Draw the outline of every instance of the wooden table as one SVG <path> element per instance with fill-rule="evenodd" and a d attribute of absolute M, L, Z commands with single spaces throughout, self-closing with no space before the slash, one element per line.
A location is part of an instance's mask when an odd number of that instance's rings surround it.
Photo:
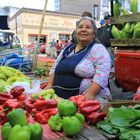
<path fill-rule="evenodd" d="M 97 129 L 97 127 L 95 126 L 85 126 L 81 132 L 77 136 L 71 137 L 67 137 L 63 135 L 65 134 L 61 133 L 55 133 L 50 130 L 49 131 L 49 126 L 45 126 L 47 125 L 43 126 L 44 129 L 45 127 L 44 131 L 45 129 L 43 136 L 43 140 L 120 140 L 114 135 L 107 134 L 106 132 L 105 132 L 101 130 Z M 46 129 L 48 130 L 45 130 Z"/>
<path fill-rule="evenodd" d="M 42 140 L 119 140 L 116 136 L 105 133 L 105 132 L 98 129 L 94 126 L 88 126 L 84 127 L 84 128 L 77 136 L 73 137 L 67 137 L 63 135 L 65 134 L 61 133 L 56 133 L 50 130 L 50 129 L 48 125 L 42 125 L 43 127 L 43 136 Z M 1 135 L 1 131 L 0 133 L 0 140 L 2 140 Z M 1 130 L 1 127 L 0 129 Z"/>

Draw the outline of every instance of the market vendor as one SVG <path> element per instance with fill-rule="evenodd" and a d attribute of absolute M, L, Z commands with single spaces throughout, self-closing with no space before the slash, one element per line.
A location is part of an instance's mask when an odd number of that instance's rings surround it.
<path fill-rule="evenodd" d="M 111 60 L 109 55 L 107 51 L 104 46 L 97 41 L 96 41 L 95 37 L 96 33 L 96 26 L 92 18 L 88 17 L 83 17 L 77 22 L 76 32 L 78 43 L 77 45 L 71 43 L 67 46 L 65 48 L 59 55 L 55 63 L 50 72 L 50 75 L 48 80 L 48 84 L 47 88 L 54 88 L 54 89 L 56 93 L 59 97 L 67 99 L 72 96 L 74 96 L 80 94 L 84 94 L 85 98 L 88 99 L 99 99 L 107 101 L 111 99 L 111 95 L 110 91 L 108 87 L 108 81 L 110 70 L 111 64 Z"/>

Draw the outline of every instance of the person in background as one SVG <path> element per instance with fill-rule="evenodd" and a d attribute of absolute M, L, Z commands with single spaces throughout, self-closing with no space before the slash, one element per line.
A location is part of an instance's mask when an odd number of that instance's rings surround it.
<path fill-rule="evenodd" d="M 56 43 L 54 39 L 52 39 L 52 41 L 48 44 L 50 44 L 50 48 L 51 56 L 52 58 L 56 58 L 57 56 L 56 47 Z"/>
<path fill-rule="evenodd" d="M 100 24 L 100 28 L 103 27 L 104 27 L 104 19 L 101 19 L 99 23 Z"/>
<path fill-rule="evenodd" d="M 111 32 L 112 26 L 111 28 L 110 20 L 111 16 L 107 13 L 106 14 L 104 17 L 104 26 L 98 29 L 97 32 L 97 36 L 98 38 L 104 46 L 105 46 L 109 53 L 112 61 L 111 62 L 113 68 L 114 65 L 114 57 L 113 48 L 112 50 L 110 42 L 111 36 Z"/>
<path fill-rule="evenodd" d="M 56 41 L 56 45 L 57 57 L 61 51 L 61 47 L 59 43 L 59 40 Z"/>
<path fill-rule="evenodd" d="M 108 81 L 110 70 L 111 64 L 111 60 L 109 55 L 105 47 L 101 44 L 97 42 L 96 42 L 95 38 L 96 34 L 96 26 L 92 18 L 88 17 L 81 17 L 81 19 L 77 22 L 76 29 L 76 34 L 78 42 L 78 44 L 71 43 L 66 46 L 61 52 L 57 58 L 55 63 L 51 70 L 49 75 L 48 84 L 46 88 L 52 88 L 56 91 L 55 92 L 59 97 L 67 99 L 72 96 L 77 96 L 75 95 L 83 94 L 84 95 L 86 99 L 96 99 L 100 101 L 102 105 L 103 104 L 109 102 L 107 101 L 112 99 L 112 97 L 110 91 L 107 85 L 108 85 Z"/>
<path fill-rule="evenodd" d="M 72 40 L 71 40 L 74 44 L 78 44 L 78 41 L 76 35 L 76 31 L 74 30 L 72 34 Z M 85 17 L 86 16 L 92 18 L 92 14 L 88 11 L 84 11 L 81 16 L 81 17 Z"/>

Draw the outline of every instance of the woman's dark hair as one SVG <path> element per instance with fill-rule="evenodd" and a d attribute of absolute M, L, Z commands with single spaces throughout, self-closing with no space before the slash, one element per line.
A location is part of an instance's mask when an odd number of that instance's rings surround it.
<path fill-rule="evenodd" d="M 82 17 L 86 17 L 84 16 L 91 17 L 92 19 L 92 14 L 88 11 L 84 11 L 81 16 Z"/>

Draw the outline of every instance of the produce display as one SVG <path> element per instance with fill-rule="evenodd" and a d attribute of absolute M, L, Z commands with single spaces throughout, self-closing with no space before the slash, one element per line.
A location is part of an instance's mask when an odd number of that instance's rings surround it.
<path fill-rule="evenodd" d="M 118 108 L 116 108 L 110 107 L 109 110 L 108 116 L 106 120 L 105 121 L 101 121 L 97 124 L 98 128 L 99 128 L 105 131 L 110 134 L 114 134 L 118 136 L 120 140 L 140 140 L 140 105 L 136 105 L 132 107 L 122 106 Z"/>
<path fill-rule="evenodd" d="M 112 31 L 111 29 L 112 35 L 114 38 L 115 39 L 126 39 L 131 38 L 135 39 L 136 38 L 140 38 L 140 22 L 136 22 L 138 23 L 128 23 L 124 24 L 122 28 L 120 29 L 118 29 L 114 24 L 112 27 Z"/>
<path fill-rule="evenodd" d="M 7 114 L 8 121 L 2 126 L 1 131 L 2 140 L 42 140 L 43 130 L 42 126 L 40 125 L 42 124 L 36 123 L 38 122 L 34 123 L 28 123 L 27 125 L 27 121 L 26 116 L 24 110 L 20 109 L 22 108 L 18 108 L 13 110 Z"/>
<path fill-rule="evenodd" d="M 29 78 L 23 74 L 23 73 L 18 70 L 11 67 L 5 66 L 0 66 L 0 92 L 6 91 L 5 87 L 11 85 L 13 85 L 14 82 L 18 82 L 22 81 L 23 82 L 27 82 L 31 83 L 31 82 L 30 78 Z"/>
<path fill-rule="evenodd" d="M 113 4 L 113 11 L 114 17 L 118 17 L 116 19 L 118 18 L 118 22 L 119 21 L 119 17 L 120 17 L 124 15 L 128 15 L 132 15 L 132 17 L 130 16 L 129 19 L 132 19 L 128 21 L 130 22 L 125 22 L 124 20 L 125 18 L 124 19 L 123 18 L 124 23 L 118 24 L 116 26 L 116 24 L 112 26 L 112 35 L 114 39 L 131 39 L 140 38 L 140 22 L 137 20 L 136 19 L 140 19 L 136 17 L 135 16 L 135 22 L 133 19 L 133 14 L 139 13 L 138 12 L 138 0 L 130 0 L 130 11 L 128 11 L 128 9 L 123 8 L 122 5 L 123 5 L 121 0 L 117 0 L 117 1 L 115 0 Z M 140 16 L 138 15 L 137 15 L 138 17 Z M 124 16 L 124 17 L 126 17 L 128 16 Z M 127 17 L 126 20 L 127 19 L 128 19 Z"/>
<path fill-rule="evenodd" d="M 23 86 L 13 86 L 8 93 L 6 90 L 0 92 L 0 118 L 1 132 L 2 140 L 42 140 L 44 125 L 48 125 L 51 131 L 61 133 L 67 136 L 74 136 L 80 133 L 85 126 L 85 122 L 87 125 L 88 123 L 96 125 L 96 123 L 102 120 L 106 117 L 105 113 L 101 112 L 100 103 L 96 100 L 85 100 L 85 97 L 82 95 L 73 96 L 68 99 L 62 99 L 58 97 L 53 89 L 45 89 L 40 91 L 36 93 L 27 94 Z M 8 73 L 2 73 L 6 75 L 4 75 L 2 80 L 7 84 L 8 79 L 14 79 L 12 83 L 16 82 L 18 78 L 25 80 L 26 76 L 19 71 L 5 66 L 1 66 L 0 68 L 1 72 L 3 69 Z M 44 88 L 46 84 L 42 86 Z M 27 80 L 29 80 L 27 76 Z"/>
<path fill-rule="evenodd" d="M 122 5 L 122 0 L 114 0 L 113 7 L 113 12 L 114 16 L 118 16 L 122 15 L 131 14 L 133 13 L 134 14 L 138 12 L 138 0 L 130 0 L 130 11 L 127 11 L 127 9 L 121 7 Z"/>

